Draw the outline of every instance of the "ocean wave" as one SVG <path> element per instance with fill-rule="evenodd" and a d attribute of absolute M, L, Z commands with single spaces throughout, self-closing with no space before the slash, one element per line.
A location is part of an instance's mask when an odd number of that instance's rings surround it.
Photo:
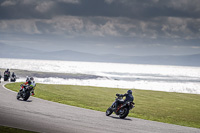
<path fill-rule="evenodd" d="M 43 75 L 41 76 L 35 75 L 37 82 L 43 83 L 54 84 L 65 84 L 80 85 L 97 86 L 104 87 L 125 88 L 129 89 L 130 88 L 150 90 L 164 91 L 173 92 L 178 92 L 189 93 L 200 94 L 200 67 L 171 66 L 147 65 L 131 64 L 109 63 L 85 62 L 61 61 L 39 60 L 12 59 L 6 59 L 0 58 L 0 68 L 5 68 L 25 70 L 29 71 L 44 72 L 54 73 L 55 76 L 47 75 Z M 72 78 L 72 77 L 65 75 L 70 73 L 78 75 Z M 81 76 L 77 74 L 82 74 L 82 79 Z M 56 75 L 55 73 L 60 73 Z M 19 79 L 23 78 L 23 76 Z"/>

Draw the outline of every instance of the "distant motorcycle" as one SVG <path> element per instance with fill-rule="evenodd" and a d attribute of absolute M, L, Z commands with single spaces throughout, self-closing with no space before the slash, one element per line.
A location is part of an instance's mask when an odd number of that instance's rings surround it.
<path fill-rule="evenodd" d="M 5 72 L 4 75 L 4 81 L 8 81 L 9 77 L 9 73 L 7 72 Z"/>
<path fill-rule="evenodd" d="M 33 91 L 33 87 L 31 86 L 23 85 L 22 83 L 21 88 L 17 95 L 17 99 L 21 98 L 25 101 L 27 101 L 30 96 L 32 91 Z"/>
<path fill-rule="evenodd" d="M 136 104 L 133 102 L 128 102 L 130 101 L 124 102 L 123 97 L 123 95 L 121 94 L 116 94 L 117 98 L 116 98 L 114 103 L 118 102 L 119 104 L 117 108 L 115 108 L 115 104 L 111 105 L 111 107 L 109 107 L 106 111 L 106 116 L 108 116 L 112 114 L 113 112 L 117 115 L 119 115 L 119 117 L 123 119 L 126 118 L 129 113 L 129 109 L 130 110 L 135 107 L 134 105 Z"/>

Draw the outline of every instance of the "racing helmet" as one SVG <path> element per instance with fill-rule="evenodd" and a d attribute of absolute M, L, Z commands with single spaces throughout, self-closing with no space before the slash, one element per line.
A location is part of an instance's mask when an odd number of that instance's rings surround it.
<path fill-rule="evenodd" d="M 132 94 L 132 90 L 128 90 L 127 92 L 128 94 Z"/>
<path fill-rule="evenodd" d="M 34 78 L 32 77 L 29 79 L 32 81 L 34 81 Z"/>

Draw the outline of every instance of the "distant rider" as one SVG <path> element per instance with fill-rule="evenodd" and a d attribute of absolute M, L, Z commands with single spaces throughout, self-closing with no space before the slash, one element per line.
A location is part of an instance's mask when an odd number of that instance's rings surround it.
<path fill-rule="evenodd" d="M 114 110 L 116 110 L 119 104 L 122 103 L 122 104 L 129 101 L 129 102 L 133 102 L 134 98 L 132 94 L 132 90 L 128 90 L 127 93 L 123 94 L 116 94 L 116 96 L 126 97 L 124 101 L 122 102 L 123 101 L 118 101 L 114 102 L 112 106 L 114 106 Z"/>
<path fill-rule="evenodd" d="M 34 90 L 36 86 L 36 84 L 33 77 L 31 77 L 30 80 L 26 81 L 26 83 L 22 84 L 22 87 L 20 91 L 23 91 L 25 89 L 23 88 L 29 87 L 33 87 L 32 92 L 31 90 L 32 95 L 36 95 L 34 94 Z"/>
<path fill-rule="evenodd" d="M 14 78 L 16 77 L 15 73 L 13 72 L 11 76 Z"/>
<path fill-rule="evenodd" d="M 8 68 L 4 73 L 4 76 L 7 72 L 8 73 L 8 77 L 10 77 L 10 72 Z"/>
<path fill-rule="evenodd" d="M 27 83 L 30 79 L 27 75 L 26 80 Z"/>

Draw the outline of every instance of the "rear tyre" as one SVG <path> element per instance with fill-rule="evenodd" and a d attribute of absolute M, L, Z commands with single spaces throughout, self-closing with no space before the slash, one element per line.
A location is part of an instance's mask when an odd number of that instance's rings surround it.
<path fill-rule="evenodd" d="M 120 110 L 121 112 L 119 115 L 120 118 L 123 119 L 126 117 L 127 117 L 127 116 L 129 113 L 129 109 L 127 108 L 123 108 Z"/>
<path fill-rule="evenodd" d="M 106 116 L 108 116 L 112 114 L 113 112 L 111 108 L 109 107 L 106 111 Z"/>

